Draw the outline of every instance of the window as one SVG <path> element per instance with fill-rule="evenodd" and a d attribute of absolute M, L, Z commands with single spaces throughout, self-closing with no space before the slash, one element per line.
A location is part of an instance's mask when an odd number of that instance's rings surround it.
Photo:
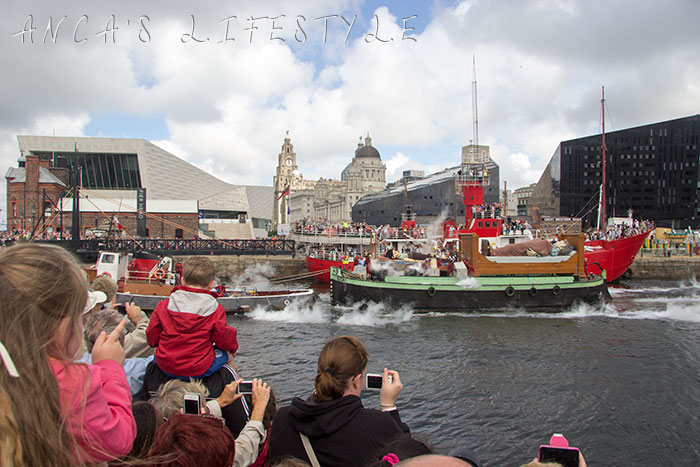
<path fill-rule="evenodd" d="M 176 229 L 175 230 L 175 238 L 179 239 L 183 239 L 183 229 L 178 228 Z"/>
<path fill-rule="evenodd" d="M 112 254 L 103 254 L 101 257 L 100 262 L 104 264 L 113 264 L 115 263 L 116 255 Z"/>

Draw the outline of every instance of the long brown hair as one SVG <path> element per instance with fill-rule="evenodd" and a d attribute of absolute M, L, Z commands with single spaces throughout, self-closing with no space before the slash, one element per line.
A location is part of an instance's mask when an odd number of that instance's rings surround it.
<path fill-rule="evenodd" d="M 353 336 L 341 336 L 330 341 L 324 346 L 318 359 L 317 376 L 315 377 L 313 398 L 318 402 L 325 402 L 342 397 L 349 384 L 349 380 L 366 369 L 368 358 L 368 354 L 363 344 Z"/>
<path fill-rule="evenodd" d="M 74 443 L 65 428 L 65 420 L 61 408 L 58 384 L 49 366 L 49 357 L 69 362 L 73 357 L 65 354 L 66 345 L 74 333 L 79 332 L 81 316 L 87 300 L 87 281 L 75 258 L 59 247 L 31 243 L 13 246 L 0 253 L 0 336 L 15 364 L 20 377 L 11 377 L 4 368 L 0 368 L 0 385 L 6 394 L 3 398 L 3 411 L 11 411 L 4 416 L 16 427 L 18 441 L 15 445 L 15 463 L 22 465 L 76 466 L 81 464 L 73 455 Z M 66 317 L 70 328 L 64 342 L 56 342 L 57 328 Z M 2 439 L 3 460 L 7 458 L 6 447 L 6 439 Z"/>

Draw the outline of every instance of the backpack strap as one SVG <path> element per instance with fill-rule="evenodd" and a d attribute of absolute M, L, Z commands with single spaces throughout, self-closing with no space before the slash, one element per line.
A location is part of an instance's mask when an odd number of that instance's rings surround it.
<path fill-rule="evenodd" d="M 321 467 L 316 456 L 309 439 L 306 435 L 300 432 L 299 434 L 312 467 Z"/>

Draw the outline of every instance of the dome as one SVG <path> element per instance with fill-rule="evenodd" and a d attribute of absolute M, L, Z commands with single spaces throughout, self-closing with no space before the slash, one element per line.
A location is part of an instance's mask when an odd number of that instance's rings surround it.
<path fill-rule="evenodd" d="M 372 146 L 364 146 L 357 149 L 354 156 L 359 157 L 376 158 L 381 159 L 379 152 Z"/>
<path fill-rule="evenodd" d="M 379 152 L 372 145 L 372 140 L 368 133 L 365 138 L 365 142 L 363 146 L 361 142 L 360 142 L 355 152 L 355 157 L 374 158 L 381 159 Z"/>

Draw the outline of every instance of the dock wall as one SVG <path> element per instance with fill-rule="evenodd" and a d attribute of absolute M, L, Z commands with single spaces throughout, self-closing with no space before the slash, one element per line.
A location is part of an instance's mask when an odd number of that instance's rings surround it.
<path fill-rule="evenodd" d="M 645 255 L 638 255 L 630 269 L 632 273 L 632 277 L 636 279 L 658 279 L 681 280 L 695 278 L 700 278 L 700 256 L 678 256 L 664 257 Z"/>
<path fill-rule="evenodd" d="M 631 268 L 632 278 L 637 279 L 682 280 L 696 277 L 700 278 L 700 256 L 680 256 L 664 257 L 645 255 L 638 255 Z M 294 258 L 283 256 L 257 256 L 247 255 L 235 256 L 211 256 L 211 260 L 215 263 L 220 280 L 227 281 L 232 277 L 239 276 L 249 267 L 267 263 L 275 269 L 274 278 L 289 277 L 307 273 L 305 259 L 302 255 Z M 184 260 L 186 256 L 175 257 L 176 260 Z"/>
<path fill-rule="evenodd" d="M 224 256 L 221 255 L 217 256 L 208 256 L 216 266 L 218 279 L 225 282 L 232 278 L 243 274 L 247 268 L 259 265 L 269 264 L 275 270 L 273 278 L 278 278 L 295 276 L 307 273 L 306 262 L 304 256 L 297 256 L 294 258 L 286 256 L 229 255 Z M 182 261 L 188 256 L 174 256 L 174 261 Z"/>

